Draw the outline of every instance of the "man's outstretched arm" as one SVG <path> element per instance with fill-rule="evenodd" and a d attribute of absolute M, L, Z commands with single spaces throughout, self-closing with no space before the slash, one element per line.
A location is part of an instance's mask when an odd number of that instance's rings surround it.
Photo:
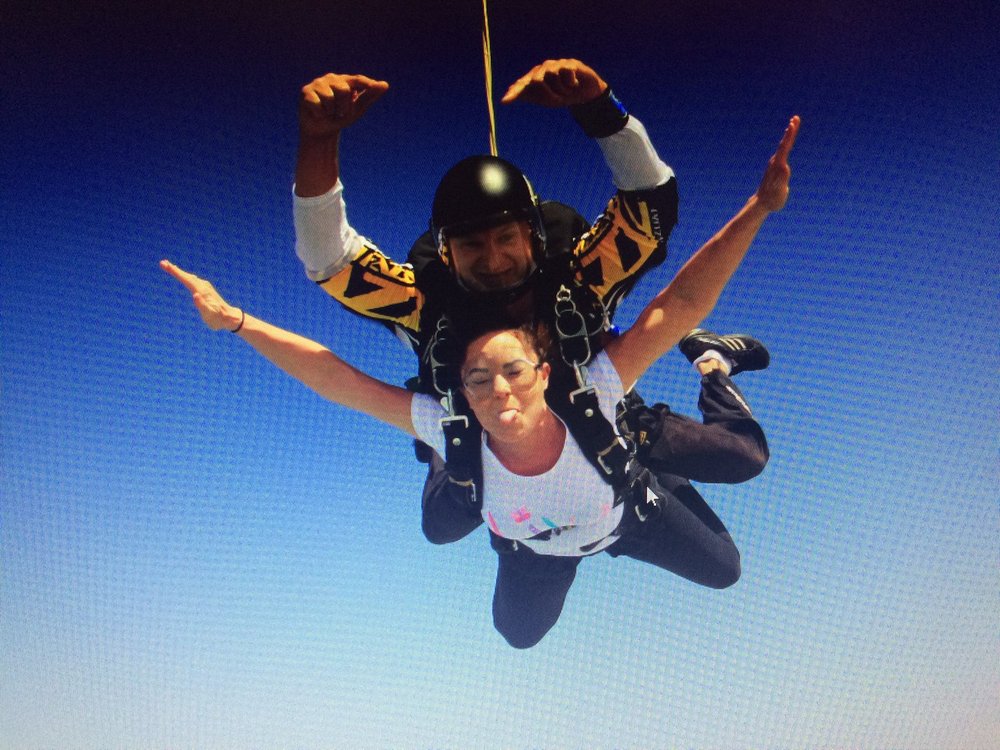
<path fill-rule="evenodd" d="M 301 197 L 315 197 L 329 192 L 339 179 L 339 139 L 341 131 L 360 119 L 368 108 L 388 90 L 389 83 L 365 76 L 329 73 L 314 80 L 302 88 L 299 100 L 299 125 L 300 135 L 295 177 L 295 194 Z"/>
<path fill-rule="evenodd" d="M 574 249 L 581 277 L 599 297 L 612 317 L 621 298 L 629 292 L 640 277 L 663 262 L 666 257 L 667 240 L 677 220 L 678 199 L 674 172 L 658 154 L 641 122 L 633 115 L 627 113 L 606 82 L 591 68 L 578 60 L 546 60 L 513 83 L 502 100 L 506 103 L 521 102 L 550 107 L 566 107 L 587 136 L 592 138 L 601 150 L 617 191 L 602 214 Z"/>
<path fill-rule="evenodd" d="M 552 59 L 537 65 L 511 85 L 500 101 L 505 104 L 520 102 L 555 108 L 566 107 L 587 135 L 595 139 L 602 150 L 617 187 L 621 190 L 648 190 L 664 184 L 673 176 L 673 172 L 656 153 L 641 122 L 629 115 L 600 75 L 583 62 L 573 59 Z"/>
<path fill-rule="evenodd" d="M 302 88 L 298 106 L 300 138 L 296 167 L 293 206 L 297 253 L 309 278 L 319 283 L 330 281 L 365 254 L 372 256 L 364 265 L 394 282 L 399 280 L 394 277 L 406 272 L 381 254 L 373 244 L 358 234 L 348 221 L 339 169 L 339 141 L 341 132 L 362 117 L 370 106 L 388 90 L 388 83 L 364 76 L 329 73 L 314 80 Z M 348 304 L 349 308 L 365 316 L 370 306 L 377 309 L 408 302 L 413 290 L 403 290 L 400 298 L 382 299 L 384 294 L 376 293 L 371 305 L 359 300 L 360 306 Z M 342 285 L 334 284 L 334 288 L 323 287 L 332 295 L 340 299 L 336 292 Z M 406 325 L 407 321 L 394 321 Z"/>

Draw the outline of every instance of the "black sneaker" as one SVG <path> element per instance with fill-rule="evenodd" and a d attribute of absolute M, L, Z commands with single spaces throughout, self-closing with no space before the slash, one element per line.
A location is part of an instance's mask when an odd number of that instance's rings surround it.
<path fill-rule="evenodd" d="M 704 329 L 696 328 L 687 333 L 678 344 L 679 349 L 691 363 L 707 351 L 714 349 L 728 358 L 732 364 L 730 376 L 742 371 L 762 370 L 768 367 L 770 358 L 768 350 L 760 341 L 744 334 L 719 335 Z"/>

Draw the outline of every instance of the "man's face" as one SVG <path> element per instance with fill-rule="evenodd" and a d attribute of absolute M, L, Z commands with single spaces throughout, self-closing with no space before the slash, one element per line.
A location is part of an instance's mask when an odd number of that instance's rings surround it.
<path fill-rule="evenodd" d="M 451 257 L 455 272 L 467 289 L 480 292 L 499 291 L 513 286 L 526 278 L 534 266 L 531 229 L 527 221 L 521 220 L 503 224 L 493 228 L 451 238 L 448 243 Z"/>

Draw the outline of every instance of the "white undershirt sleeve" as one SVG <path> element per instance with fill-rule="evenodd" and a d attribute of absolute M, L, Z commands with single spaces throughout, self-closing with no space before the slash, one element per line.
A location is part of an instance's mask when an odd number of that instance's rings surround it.
<path fill-rule="evenodd" d="M 308 198 L 295 195 L 293 190 L 293 208 L 297 255 L 304 265 L 307 276 L 314 281 L 322 281 L 335 275 L 357 256 L 366 241 L 348 224 L 342 182 L 338 179 L 333 188 L 323 195 Z"/>
<path fill-rule="evenodd" d="M 646 130 L 640 121 L 630 114 L 628 121 L 621 130 L 607 137 L 595 139 L 602 150 L 607 164 L 612 173 L 614 183 L 618 189 L 631 191 L 649 189 L 665 184 L 674 174 L 673 170 L 660 158 L 650 140 Z"/>

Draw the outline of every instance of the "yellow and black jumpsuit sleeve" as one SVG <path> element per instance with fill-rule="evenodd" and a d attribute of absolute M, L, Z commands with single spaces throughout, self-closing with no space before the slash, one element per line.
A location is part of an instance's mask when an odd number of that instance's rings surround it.
<path fill-rule="evenodd" d="M 399 263 L 385 255 L 372 243 L 366 241 L 350 262 L 336 274 L 318 283 L 323 290 L 352 312 L 383 323 L 413 344 L 416 340 L 421 310 L 424 302 L 423 293 L 416 287 L 413 267 L 408 264 Z"/>
<path fill-rule="evenodd" d="M 667 239 L 677 221 L 678 203 L 676 180 L 672 177 L 664 184 L 647 190 L 635 191 L 620 190 L 609 202 L 605 211 L 579 241 L 574 249 L 580 280 L 596 292 L 611 316 L 624 295 L 628 293 L 642 275 L 665 260 Z"/>

